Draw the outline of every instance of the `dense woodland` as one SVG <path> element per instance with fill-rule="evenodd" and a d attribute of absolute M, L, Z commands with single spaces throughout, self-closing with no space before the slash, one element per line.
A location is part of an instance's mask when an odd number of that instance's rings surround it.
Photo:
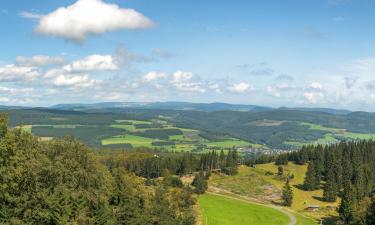
<path fill-rule="evenodd" d="M 271 148 L 282 149 L 288 149 L 292 147 L 284 142 L 288 140 L 294 140 L 300 142 L 312 141 L 323 137 L 329 132 L 325 130 L 316 130 L 312 129 L 308 126 L 299 124 L 303 122 L 318 124 L 327 127 L 345 129 L 350 132 L 369 133 L 375 133 L 375 114 L 363 112 L 344 113 L 340 114 L 321 111 L 309 111 L 294 109 L 263 109 L 259 111 L 212 111 L 157 109 L 153 108 L 144 109 L 138 108 L 66 108 L 67 110 L 62 109 L 40 108 L 32 108 L 16 109 L 10 108 L 0 109 L 0 111 L 10 113 L 10 127 L 28 124 L 44 124 L 48 125 L 69 124 L 79 124 L 84 126 L 74 130 L 70 129 L 51 129 L 47 127 L 39 127 L 33 128 L 33 132 L 38 135 L 59 137 L 74 133 L 75 136 L 79 138 L 92 147 L 100 147 L 100 139 L 117 135 L 120 130 L 108 127 L 110 124 L 114 124 L 116 120 L 130 119 L 143 120 L 150 120 L 162 116 L 169 119 L 167 120 L 179 127 L 198 129 L 201 133 L 201 135 L 209 140 L 219 140 L 224 136 L 228 136 L 266 145 Z M 279 125 L 258 126 L 261 121 L 282 121 Z M 149 137 L 155 135 L 162 140 L 167 135 L 159 133 L 140 133 L 145 137 Z M 343 137 L 334 137 L 340 140 Z"/>
<path fill-rule="evenodd" d="M 1 115 L 0 120 L 0 224 L 103 224 L 174 225 L 178 224 L 185 225 L 195 224 L 195 215 L 192 208 L 195 203 L 194 193 L 203 194 L 207 188 L 207 182 L 210 172 L 205 170 L 220 168 L 225 172 L 232 173 L 237 166 L 237 155 L 235 151 L 219 155 L 215 152 L 200 155 L 186 154 L 172 154 L 164 153 L 158 154 L 151 150 L 127 151 L 116 151 L 95 153 L 74 138 L 56 139 L 49 141 L 42 141 L 28 133 L 17 129 L 7 129 L 7 115 Z M 192 174 L 196 174 L 192 185 L 183 184 L 177 175 Z"/>
<path fill-rule="evenodd" d="M 298 164 L 308 164 L 308 167 L 302 188 L 309 191 L 323 188 L 324 192 L 322 198 L 328 202 L 333 202 L 337 200 L 337 197 L 341 197 L 341 202 L 338 210 L 341 220 L 344 224 L 371 225 L 375 224 L 375 141 L 342 142 L 338 144 L 326 146 L 305 146 L 300 151 L 277 156 L 275 162 L 280 165 L 289 163 L 287 161 L 293 161 Z"/>

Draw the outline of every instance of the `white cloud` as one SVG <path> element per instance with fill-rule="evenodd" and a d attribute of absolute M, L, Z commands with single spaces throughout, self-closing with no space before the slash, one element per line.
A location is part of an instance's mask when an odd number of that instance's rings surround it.
<path fill-rule="evenodd" d="M 200 83 L 176 83 L 175 86 L 177 90 L 181 91 L 196 92 L 200 93 L 204 93 L 206 92 L 206 88 L 205 90 Z"/>
<path fill-rule="evenodd" d="M 16 62 L 18 65 L 29 66 L 39 66 L 52 65 L 63 64 L 64 62 L 64 57 L 60 56 L 51 57 L 51 56 L 40 55 L 36 55 L 31 57 L 19 56 L 16 58 Z"/>
<path fill-rule="evenodd" d="M 39 14 L 34 12 L 22 11 L 20 14 L 21 17 L 29 19 L 41 19 L 43 15 L 41 14 Z"/>
<path fill-rule="evenodd" d="M 118 70 L 119 68 L 113 56 L 109 55 L 100 55 L 94 54 L 96 55 L 90 55 L 80 60 L 75 61 L 70 64 L 65 66 L 64 68 L 68 71 L 87 71 L 108 70 Z"/>
<path fill-rule="evenodd" d="M 41 17 L 35 31 L 41 34 L 63 38 L 67 40 L 82 41 L 86 39 L 88 35 L 97 34 L 101 34 L 106 32 L 124 29 L 141 29 L 153 27 L 155 25 L 151 20 L 135 10 L 122 8 L 115 4 L 110 4 L 106 3 L 101 0 L 79 0 L 73 4 L 67 7 L 61 7 L 50 13 Z"/>
<path fill-rule="evenodd" d="M 0 81 L 8 81 L 12 82 L 15 81 L 28 80 L 32 80 L 38 77 L 39 76 L 39 72 L 37 71 L 35 67 L 19 66 L 13 65 L 15 64 L 9 64 L 11 65 L 7 65 L 0 67 Z"/>
<path fill-rule="evenodd" d="M 236 93 L 243 93 L 254 90 L 254 87 L 250 84 L 242 82 L 241 83 L 235 84 L 231 85 L 233 86 L 228 87 L 228 90 Z"/>
<path fill-rule="evenodd" d="M 165 73 L 155 72 L 153 71 L 148 73 L 143 76 L 143 81 L 148 82 L 150 82 L 161 79 L 166 78 L 166 74 Z"/>
<path fill-rule="evenodd" d="M 318 101 L 319 100 L 323 98 L 324 96 L 324 94 L 319 92 L 305 92 L 303 95 L 306 100 L 310 103 L 317 103 Z"/>
<path fill-rule="evenodd" d="M 269 95 L 276 97 L 281 97 L 281 93 L 278 91 L 272 86 L 267 86 L 266 91 Z"/>
<path fill-rule="evenodd" d="M 314 89 L 320 90 L 324 88 L 323 87 L 321 83 L 317 82 L 312 82 L 310 85 L 311 88 Z"/>
<path fill-rule="evenodd" d="M 94 85 L 94 84 L 99 82 L 100 81 L 93 80 L 88 77 L 90 76 L 86 74 L 82 75 L 62 75 L 64 74 L 60 75 L 53 80 L 53 84 L 57 86 L 65 86 L 82 87 L 86 87 Z"/>
<path fill-rule="evenodd" d="M 179 83 L 188 81 L 192 79 L 194 75 L 190 72 L 185 72 L 180 70 L 173 73 L 173 78 L 172 82 L 175 83 Z"/>
<path fill-rule="evenodd" d="M 221 88 L 219 84 L 214 82 L 212 82 L 208 84 L 208 88 L 215 91 L 215 93 L 220 94 L 222 94 L 222 92 Z"/>
<path fill-rule="evenodd" d="M 1 102 L 5 103 L 10 101 L 10 99 L 6 97 L 1 97 L 0 95 L 0 102 Z"/>

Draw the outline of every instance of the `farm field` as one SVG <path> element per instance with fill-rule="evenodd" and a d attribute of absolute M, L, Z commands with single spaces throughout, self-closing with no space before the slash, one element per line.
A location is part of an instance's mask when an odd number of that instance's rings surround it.
<path fill-rule="evenodd" d="M 232 199 L 221 196 L 214 195 L 210 194 L 206 194 L 199 197 L 198 200 L 201 211 L 202 217 L 202 224 L 205 225 L 273 225 L 287 225 L 290 221 L 288 216 L 279 211 L 275 209 L 239 200 Z"/>
<path fill-rule="evenodd" d="M 303 126 L 307 126 L 310 130 L 323 131 L 328 132 L 322 137 L 315 140 L 309 141 L 298 141 L 288 140 L 284 141 L 285 144 L 299 148 L 303 146 L 304 145 L 311 144 L 316 145 L 320 144 L 323 145 L 335 143 L 340 141 L 344 139 L 348 140 L 365 139 L 373 139 L 375 138 L 375 134 L 369 133 L 357 133 L 349 132 L 345 129 L 327 127 L 317 124 L 304 122 L 300 122 L 299 125 Z"/>
<path fill-rule="evenodd" d="M 257 165 L 256 168 L 252 168 L 245 166 L 240 166 L 238 175 L 232 176 L 223 176 L 216 174 L 212 175 L 209 182 L 212 190 L 224 192 L 228 191 L 237 195 L 244 196 L 259 202 L 271 202 L 280 203 L 281 197 L 281 191 L 284 185 L 285 177 L 280 177 L 276 175 L 277 171 L 277 166 L 272 163 L 266 164 Z M 336 203 L 327 203 L 320 200 L 324 190 L 310 191 L 304 191 L 297 186 L 303 184 L 305 173 L 307 169 L 307 165 L 296 165 L 290 162 L 288 166 L 283 166 L 284 170 L 284 174 L 293 174 L 295 178 L 291 180 L 294 195 L 293 204 L 291 209 L 296 212 L 317 219 L 325 217 L 337 216 L 337 212 L 333 209 L 338 206 L 339 198 Z M 304 209 L 309 205 L 319 205 L 321 209 L 319 212 L 308 212 Z"/>
<path fill-rule="evenodd" d="M 55 137 L 74 136 L 93 147 L 104 148 L 132 148 L 145 147 L 168 151 L 185 152 L 195 151 L 196 152 L 206 152 L 214 149 L 225 151 L 234 147 L 239 148 L 247 147 L 258 148 L 263 146 L 235 138 L 227 137 L 216 140 L 210 140 L 201 136 L 201 131 L 193 129 L 183 128 L 177 127 L 161 118 L 157 118 L 148 120 L 114 120 L 114 123 L 106 125 L 100 124 L 71 124 L 60 119 L 58 124 L 46 124 L 24 125 L 19 127 L 40 137 L 44 140 L 49 140 Z"/>

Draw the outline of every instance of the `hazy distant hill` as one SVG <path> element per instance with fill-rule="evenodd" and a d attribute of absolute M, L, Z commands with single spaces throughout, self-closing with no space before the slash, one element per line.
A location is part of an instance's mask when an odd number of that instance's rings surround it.
<path fill-rule="evenodd" d="M 135 102 L 103 102 L 105 103 L 83 104 L 60 104 L 50 107 L 55 109 L 74 110 L 100 109 L 107 108 L 127 108 L 150 109 L 157 109 L 180 110 L 188 110 L 205 111 L 209 112 L 214 111 L 224 111 L 228 110 L 235 111 L 262 111 L 272 109 L 268 107 L 253 105 L 232 104 L 224 103 L 201 103 L 179 102 L 153 102 L 149 103 Z"/>

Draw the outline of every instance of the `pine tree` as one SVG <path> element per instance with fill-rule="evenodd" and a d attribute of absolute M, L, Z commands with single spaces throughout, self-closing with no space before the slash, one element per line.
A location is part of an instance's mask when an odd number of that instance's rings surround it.
<path fill-rule="evenodd" d="M 373 195 L 372 200 L 372 202 L 369 208 L 368 208 L 365 220 L 366 221 L 366 225 L 370 225 L 375 224 L 375 195 Z"/>
<path fill-rule="evenodd" d="M 293 192 L 289 182 L 289 179 L 287 179 L 284 187 L 282 193 L 283 205 L 286 206 L 291 206 L 293 201 Z"/>
<path fill-rule="evenodd" d="M 326 183 L 324 184 L 324 188 L 323 197 L 325 201 L 330 202 L 335 202 L 337 197 L 337 187 L 335 179 L 335 175 L 333 170 L 333 166 L 329 166 L 326 177 Z"/>
<path fill-rule="evenodd" d="M 202 171 L 200 171 L 194 178 L 192 184 L 195 188 L 195 192 L 198 194 L 204 194 L 208 187 L 207 180 L 206 180 L 204 175 Z"/>
<path fill-rule="evenodd" d="M 304 189 L 310 191 L 315 190 L 319 188 L 319 184 L 318 180 L 316 176 L 317 176 L 316 168 L 315 167 L 315 163 L 311 162 L 308 165 L 308 166 L 304 182 L 303 187 L 304 185 Z"/>
<path fill-rule="evenodd" d="M 355 217 L 356 209 L 356 205 L 357 201 L 355 195 L 355 191 L 352 184 L 348 183 L 344 185 L 344 188 L 343 195 L 339 209 L 340 218 L 341 218 L 345 225 L 346 225 L 350 224 Z"/>

